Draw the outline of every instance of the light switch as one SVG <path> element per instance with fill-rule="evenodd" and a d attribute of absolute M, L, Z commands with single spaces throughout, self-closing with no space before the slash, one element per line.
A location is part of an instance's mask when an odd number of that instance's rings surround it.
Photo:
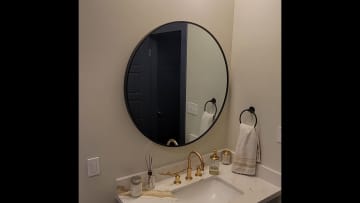
<path fill-rule="evenodd" d="M 281 143 L 281 137 L 282 135 L 281 130 L 281 126 L 278 126 L 277 133 L 277 140 L 276 138 L 277 143 Z"/>
<path fill-rule="evenodd" d="M 87 160 L 88 172 L 88 176 L 91 177 L 97 175 L 101 174 L 100 173 L 99 157 L 92 157 L 94 158 L 90 158 Z"/>
<path fill-rule="evenodd" d="M 198 104 L 191 102 L 187 102 L 187 112 L 194 115 L 198 115 Z"/>

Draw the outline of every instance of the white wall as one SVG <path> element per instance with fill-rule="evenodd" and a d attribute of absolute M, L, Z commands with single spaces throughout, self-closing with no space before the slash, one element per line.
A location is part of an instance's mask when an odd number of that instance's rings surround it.
<path fill-rule="evenodd" d="M 229 137 L 228 144 L 231 149 L 235 149 L 239 126 L 238 118 L 241 111 L 250 106 L 254 106 L 258 117 L 258 125 L 260 134 L 262 153 L 262 164 L 277 171 L 281 172 L 281 144 L 276 142 L 277 127 L 281 124 L 281 0 L 235 0 L 234 13 L 234 21 L 231 60 L 229 103 L 230 101 L 229 118 Z"/>
<path fill-rule="evenodd" d="M 219 41 L 229 62 L 230 58 L 233 18 L 233 0 L 149 0 L 79 0 L 79 7 L 79 203 L 98 203 L 115 202 L 115 178 L 145 170 L 144 155 L 151 152 L 154 158 L 154 167 L 177 161 L 186 158 L 187 153 L 194 149 L 202 153 L 209 152 L 214 148 L 224 148 L 227 143 L 227 108 L 225 108 L 220 118 L 208 135 L 191 145 L 179 148 L 168 148 L 154 144 L 146 138 L 138 131 L 128 115 L 125 104 L 123 91 L 124 75 L 127 63 L 132 51 L 140 40 L 154 28 L 167 22 L 181 20 L 191 21 L 201 25 L 208 29 Z M 86 159 L 94 156 L 100 156 L 101 175 L 91 178 L 87 177 Z"/>

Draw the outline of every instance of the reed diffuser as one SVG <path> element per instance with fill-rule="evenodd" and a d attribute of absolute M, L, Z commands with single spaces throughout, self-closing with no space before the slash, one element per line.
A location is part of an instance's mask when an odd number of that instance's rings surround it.
<path fill-rule="evenodd" d="M 146 165 L 148 170 L 147 174 L 148 176 L 147 175 L 147 180 L 145 185 L 145 189 L 147 190 L 151 190 L 155 188 L 155 177 L 152 173 L 152 159 L 151 155 L 149 155 L 147 156 L 149 157 L 145 156 Z"/>

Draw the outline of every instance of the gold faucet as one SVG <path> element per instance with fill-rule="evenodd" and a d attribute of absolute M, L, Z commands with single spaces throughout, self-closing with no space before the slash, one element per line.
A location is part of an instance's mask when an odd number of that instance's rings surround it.
<path fill-rule="evenodd" d="M 197 174 L 196 172 L 195 176 L 200 176 L 202 175 L 200 171 L 204 171 L 204 160 L 200 153 L 199 153 L 195 151 L 191 151 L 188 156 L 188 160 L 187 175 L 185 179 L 188 180 L 192 180 L 191 171 L 192 170 L 191 165 L 191 154 L 195 154 L 200 160 L 201 164 L 200 163 L 200 167 L 197 168 Z"/>

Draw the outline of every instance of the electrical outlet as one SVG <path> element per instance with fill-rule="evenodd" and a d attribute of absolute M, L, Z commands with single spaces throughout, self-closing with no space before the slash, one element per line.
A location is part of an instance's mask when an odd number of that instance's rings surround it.
<path fill-rule="evenodd" d="M 101 158 L 97 157 L 95 157 L 87 159 L 88 172 L 88 176 L 90 177 L 95 176 L 100 174 L 100 170 L 99 159 Z"/>
<path fill-rule="evenodd" d="M 276 139 L 277 143 L 281 143 L 281 137 L 282 135 L 281 130 L 281 126 L 278 126 L 277 133 L 277 138 Z"/>

